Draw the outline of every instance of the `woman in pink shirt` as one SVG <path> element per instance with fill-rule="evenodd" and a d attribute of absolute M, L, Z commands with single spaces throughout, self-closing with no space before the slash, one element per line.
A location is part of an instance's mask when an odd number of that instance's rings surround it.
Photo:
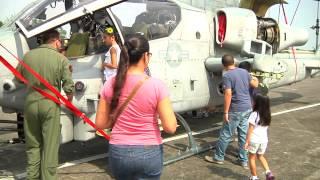
<path fill-rule="evenodd" d="M 97 127 L 101 129 L 112 128 L 109 151 L 109 164 L 112 172 L 116 179 L 160 179 L 163 162 L 163 151 L 161 134 L 158 124 L 158 115 L 159 115 L 164 131 L 172 134 L 176 132 L 177 123 L 168 94 L 168 90 L 163 82 L 155 78 L 149 77 L 145 75 L 145 70 L 148 66 L 150 60 L 149 43 L 142 35 L 132 35 L 126 39 L 123 49 L 121 51 L 119 67 L 116 77 L 105 83 L 103 88 L 100 93 L 101 97 L 97 111 L 96 122 Z M 120 114 L 117 119 L 110 118 L 110 114 L 115 114 L 119 109 L 132 93 L 132 90 L 136 88 L 138 83 L 142 84 L 124 109 Z"/>

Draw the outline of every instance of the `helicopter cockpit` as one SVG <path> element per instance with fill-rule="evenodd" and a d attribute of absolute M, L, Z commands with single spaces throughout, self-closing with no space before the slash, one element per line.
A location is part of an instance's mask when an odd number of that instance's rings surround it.
<path fill-rule="evenodd" d="M 65 54 L 69 59 L 103 53 L 109 48 L 105 46 L 103 42 L 103 33 L 105 28 L 111 26 L 116 30 L 116 37 L 118 44 L 122 44 L 124 37 L 130 34 L 140 33 L 150 40 L 168 37 L 178 24 L 181 18 L 181 12 L 179 6 L 172 2 L 166 1 L 151 1 L 131 0 L 123 2 L 119 0 L 108 1 L 82 0 L 58 0 L 54 1 L 40 0 L 36 5 L 21 16 L 16 23 L 25 35 L 30 48 L 35 48 L 41 44 L 41 34 L 50 29 L 55 28 L 60 32 L 64 47 Z"/>
<path fill-rule="evenodd" d="M 41 33 L 52 28 L 56 28 L 60 33 L 63 44 L 63 48 L 65 51 L 65 55 L 70 59 L 72 59 L 83 56 L 101 53 L 106 49 L 102 41 L 102 33 L 106 26 L 114 26 L 113 22 L 108 14 L 106 7 L 104 8 L 94 7 L 94 0 L 80 0 L 76 1 L 72 0 L 58 0 L 54 1 L 41 1 L 35 6 L 27 12 L 16 22 L 17 24 L 27 37 L 32 36 L 27 39 L 30 49 L 34 48 L 41 44 Z M 94 10 L 96 11 L 91 11 L 90 9 Z"/>
<path fill-rule="evenodd" d="M 147 39 L 152 40 L 161 38 L 168 37 L 178 24 L 181 18 L 181 14 L 180 9 L 176 4 L 172 2 L 154 1 L 142 1 L 140 2 L 132 0 L 110 7 L 112 12 L 118 19 L 118 24 L 122 24 L 120 28 L 125 36 L 129 34 L 138 33 L 144 34 Z M 130 9 L 135 9 L 136 11 L 130 11 Z"/>

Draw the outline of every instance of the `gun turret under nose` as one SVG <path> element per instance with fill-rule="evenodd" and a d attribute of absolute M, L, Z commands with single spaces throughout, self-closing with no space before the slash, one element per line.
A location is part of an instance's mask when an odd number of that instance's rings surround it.
<path fill-rule="evenodd" d="M 4 80 L 3 87 L 2 87 L 4 92 L 12 92 L 16 90 L 17 88 L 14 82 L 12 81 L 14 80 L 12 80 L 6 79 L 8 80 Z"/>

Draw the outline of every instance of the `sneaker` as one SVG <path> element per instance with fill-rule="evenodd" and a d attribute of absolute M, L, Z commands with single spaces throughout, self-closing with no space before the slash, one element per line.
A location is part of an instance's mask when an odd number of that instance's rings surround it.
<path fill-rule="evenodd" d="M 225 162 L 214 159 L 212 156 L 205 156 L 205 158 L 204 159 L 208 162 L 218 164 L 220 165 L 225 164 L 223 163 Z"/>
<path fill-rule="evenodd" d="M 240 162 L 240 166 L 247 170 L 249 169 L 248 164 L 245 162 Z"/>
<path fill-rule="evenodd" d="M 274 180 L 275 178 L 273 174 L 271 173 L 273 172 L 268 172 L 266 175 L 266 180 Z"/>
<path fill-rule="evenodd" d="M 247 162 L 242 162 L 238 160 L 237 160 L 233 162 L 235 163 L 234 164 L 240 165 L 242 167 L 247 170 L 249 169 L 248 164 Z"/>
<path fill-rule="evenodd" d="M 255 178 L 251 176 L 250 176 L 249 180 L 261 180 L 259 178 Z"/>

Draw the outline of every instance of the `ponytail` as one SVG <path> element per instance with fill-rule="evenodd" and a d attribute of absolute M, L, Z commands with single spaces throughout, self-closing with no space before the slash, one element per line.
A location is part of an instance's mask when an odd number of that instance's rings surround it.
<path fill-rule="evenodd" d="M 129 66 L 137 64 L 145 52 L 149 52 L 149 44 L 147 40 L 144 36 L 140 35 L 132 35 L 132 36 L 128 38 L 125 42 L 123 47 L 121 48 L 120 61 L 118 67 L 117 75 L 116 75 L 114 84 L 113 85 L 113 96 L 112 98 L 110 108 L 111 106 L 111 114 L 115 111 L 119 103 L 120 95 L 121 97 L 121 92 L 126 80 L 126 77 Z M 116 121 L 116 118 L 111 120 Z M 116 122 L 111 122 L 114 123 Z"/>
<path fill-rule="evenodd" d="M 111 102 L 111 115 L 117 107 L 119 102 L 120 94 L 121 96 L 121 91 L 125 83 L 126 79 L 126 75 L 128 70 L 129 64 L 129 56 L 128 51 L 126 46 L 123 46 L 121 50 L 119 66 L 118 67 L 117 75 L 116 75 L 114 84 L 113 89 L 113 96 Z"/>

